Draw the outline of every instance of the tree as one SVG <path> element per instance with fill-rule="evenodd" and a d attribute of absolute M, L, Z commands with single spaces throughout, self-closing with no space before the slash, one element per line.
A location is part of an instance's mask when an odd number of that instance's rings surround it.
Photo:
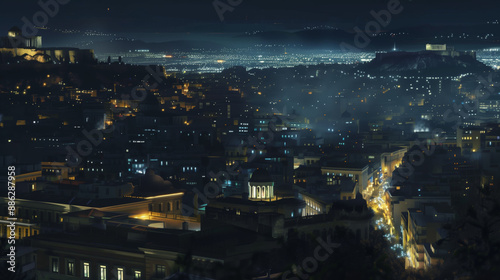
<path fill-rule="evenodd" d="M 500 269 L 500 202 L 497 191 L 490 187 L 477 188 L 478 195 L 478 199 L 468 208 L 467 213 L 464 217 L 456 221 L 451 227 L 449 236 L 438 243 L 441 245 L 446 244 L 451 248 L 452 256 L 446 260 L 443 268 L 440 274 L 440 278 L 454 278 L 459 277 L 462 279 L 497 279 Z"/>

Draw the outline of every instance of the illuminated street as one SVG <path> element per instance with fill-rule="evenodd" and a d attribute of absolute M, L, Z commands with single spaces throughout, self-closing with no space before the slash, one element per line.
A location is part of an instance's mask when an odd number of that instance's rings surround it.
<path fill-rule="evenodd" d="M 368 196 L 367 203 L 369 207 L 373 210 L 375 214 L 374 219 L 374 227 L 385 232 L 385 236 L 390 243 L 393 250 L 401 257 L 406 257 L 407 255 L 403 250 L 403 246 L 398 242 L 397 233 L 392 222 L 392 214 L 390 210 L 390 203 L 387 199 L 388 195 L 386 191 L 389 186 L 390 177 L 385 177 L 379 185 L 371 188 L 368 188 L 364 195 Z"/>
<path fill-rule="evenodd" d="M 453 1 L 373 0 L 332 1 L 266 0 L 115 0 L 44 0 L 36 1 L 2 1 L 0 8 L 0 280 L 94 279 L 105 280 L 198 280 L 289 279 L 464 280 L 497 279 L 500 263 L 498 212 L 500 201 L 500 21 L 498 0 Z"/>

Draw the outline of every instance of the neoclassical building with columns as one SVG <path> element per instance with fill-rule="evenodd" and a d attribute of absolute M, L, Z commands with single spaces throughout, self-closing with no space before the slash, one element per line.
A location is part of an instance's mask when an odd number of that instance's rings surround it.
<path fill-rule="evenodd" d="M 274 200 L 274 182 L 267 170 L 263 169 L 256 169 L 253 173 L 248 183 L 248 192 L 250 200 Z"/>

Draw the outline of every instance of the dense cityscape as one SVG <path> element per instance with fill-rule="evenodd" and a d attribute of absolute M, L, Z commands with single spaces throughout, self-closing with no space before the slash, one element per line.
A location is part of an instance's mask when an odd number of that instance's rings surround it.
<path fill-rule="evenodd" d="M 239 279 L 497 279 L 500 266 L 500 38 L 500 24 L 496 18 L 484 18 L 494 7 L 469 10 L 469 5 L 444 1 L 419 22 L 428 1 L 357 1 L 341 4 L 342 10 L 327 15 L 328 1 L 315 0 L 307 7 L 294 0 L 286 7 L 238 1 L 191 1 L 199 6 L 185 20 L 159 8 L 145 15 L 139 14 L 148 4 L 89 1 L 50 0 L 30 3 L 30 9 L 0 22 L 0 60 L 0 279 L 192 280 Z M 166 19 L 165 34 L 146 23 L 134 29 L 131 22 L 147 19 Z M 165 1 L 173 11 L 181 11 L 188 4 Z M 456 25 L 455 17 L 470 12 L 468 20 Z M 18 4 L 9 3 L 4 7 L 22 11 Z M 203 33 L 216 34 L 210 42 Z M 354 19 L 355 29 L 345 28 Z"/>

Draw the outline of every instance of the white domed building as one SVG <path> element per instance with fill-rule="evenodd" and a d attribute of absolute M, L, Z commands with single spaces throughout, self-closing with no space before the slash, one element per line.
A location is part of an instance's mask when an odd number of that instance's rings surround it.
<path fill-rule="evenodd" d="M 256 169 L 253 173 L 248 183 L 248 192 L 250 200 L 274 200 L 274 182 L 267 170 L 263 169 Z"/>

